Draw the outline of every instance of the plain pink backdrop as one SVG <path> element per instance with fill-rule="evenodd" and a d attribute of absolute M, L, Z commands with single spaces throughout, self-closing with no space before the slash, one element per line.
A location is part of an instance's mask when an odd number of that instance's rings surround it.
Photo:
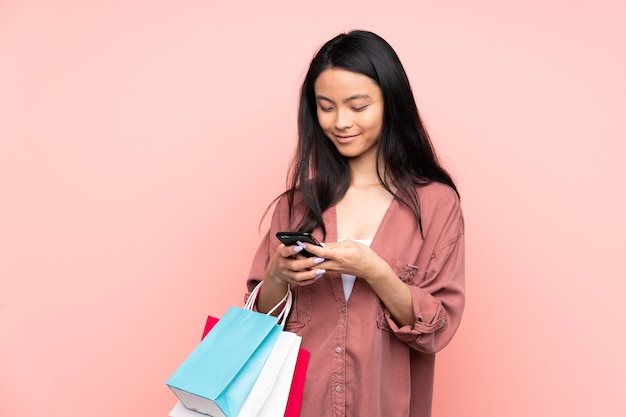
<path fill-rule="evenodd" d="M 321 0 L 301 6 L 295 2 L 129 1 L 2 1 L 0 11 L 0 415 L 9 417 L 76 416 L 166 416 L 176 399 L 163 383 L 199 340 L 206 315 L 221 315 L 230 305 L 241 305 L 249 264 L 260 237 L 259 222 L 268 203 L 283 189 L 286 169 L 294 147 L 298 88 L 311 56 L 324 41 L 342 31 L 362 27 L 379 33 L 394 46 L 408 71 L 421 111 L 444 161 L 458 181 L 467 223 L 467 310 L 457 338 L 438 357 L 434 417 L 621 416 L 626 414 L 625 274 L 623 264 L 626 204 L 625 169 L 626 57 L 624 53 L 626 3 L 620 0 L 386 2 Z"/>

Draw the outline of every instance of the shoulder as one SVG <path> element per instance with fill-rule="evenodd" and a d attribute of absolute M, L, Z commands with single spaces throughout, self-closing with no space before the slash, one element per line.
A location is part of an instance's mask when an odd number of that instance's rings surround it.
<path fill-rule="evenodd" d="M 457 219 L 462 222 L 462 214 L 460 200 L 454 189 L 447 185 L 439 182 L 432 182 L 423 184 L 416 184 L 414 188 L 417 196 L 421 223 L 421 226 L 425 229 L 432 225 L 436 225 Z M 402 222 L 407 222 L 415 218 L 413 211 L 404 204 L 396 204 L 393 215 Z M 420 228 L 416 223 L 415 227 Z"/>
<path fill-rule="evenodd" d="M 304 201 L 301 193 L 296 190 L 293 195 L 292 207 L 290 207 L 289 194 L 287 191 L 276 198 L 272 217 L 274 226 L 279 228 L 282 230 L 287 230 L 291 227 L 289 224 L 290 222 L 296 224 L 300 221 L 303 214 Z"/>
<path fill-rule="evenodd" d="M 287 213 L 289 210 L 289 192 L 285 191 L 275 199 L 275 210 L 281 213 Z M 300 207 L 303 203 L 303 196 L 299 190 L 295 190 L 293 193 L 293 204 L 295 208 Z"/>
<path fill-rule="evenodd" d="M 446 184 L 438 182 L 432 182 L 422 185 L 416 185 L 416 192 L 418 196 L 420 205 L 427 207 L 432 205 L 441 206 L 460 206 L 460 201 L 459 197 L 454 189 Z"/>
<path fill-rule="evenodd" d="M 464 227 L 464 223 L 460 200 L 454 189 L 447 185 L 439 182 L 434 182 L 424 185 L 416 186 L 422 220 L 422 224 L 425 229 L 432 227 L 438 228 L 446 224 L 450 225 L 455 224 L 457 229 L 457 233 L 463 233 Z"/>

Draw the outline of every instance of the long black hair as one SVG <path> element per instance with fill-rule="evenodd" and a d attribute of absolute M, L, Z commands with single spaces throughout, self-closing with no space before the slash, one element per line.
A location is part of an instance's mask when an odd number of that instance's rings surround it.
<path fill-rule="evenodd" d="M 288 199 L 290 225 L 295 217 L 296 210 L 303 209 L 304 216 L 295 229 L 309 232 L 320 226 L 325 236 L 326 230 L 322 216 L 324 211 L 339 201 L 345 194 L 350 183 L 350 175 L 347 158 L 340 154 L 333 143 L 326 137 L 318 122 L 314 85 L 319 75 L 328 68 L 339 68 L 364 75 L 374 80 L 382 91 L 384 103 L 383 124 L 377 147 L 377 175 L 383 187 L 412 211 L 421 227 L 421 217 L 418 197 L 414 187 L 436 181 L 449 185 L 458 195 L 458 191 L 451 177 L 439 162 L 427 132 L 421 120 L 407 75 L 395 51 L 383 38 L 371 32 L 358 30 L 336 36 L 321 47 L 312 60 L 301 89 L 298 119 L 298 143 L 288 178 L 286 195 Z M 295 194 L 299 191 L 302 197 L 303 208 L 295 207 Z"/>

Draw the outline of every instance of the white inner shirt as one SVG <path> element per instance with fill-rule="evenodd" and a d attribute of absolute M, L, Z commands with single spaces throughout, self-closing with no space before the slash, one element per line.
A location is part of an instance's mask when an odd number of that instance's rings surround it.
<path fill-rule="evenodd" d="M 344 292 L 345 300 L 348 301 L 352 291 L 355 281 L 356 277 L 353 275 L 345 274 L 341 274 L 342 281 Z M 353 239 L 353 241 L 363 244 L 369 247 L 371 244 L 373 239 Z M 343 241 L 347 239 L 338 239 L 338 243 L 339 242 Z"/>

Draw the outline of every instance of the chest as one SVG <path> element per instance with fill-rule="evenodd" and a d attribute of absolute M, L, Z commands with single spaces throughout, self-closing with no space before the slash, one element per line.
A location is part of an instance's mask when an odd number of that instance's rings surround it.
<path fill-rule="evenodd" d="M 337 237 L 341 239 L 369 239 L 373 238 L 385 216 L 394 197 L 383 188 L 379 186 L 369 186 L 371 187 L 349 188 L 344 197 L 339 202 L 336 207 L 337 219 Z"/>

